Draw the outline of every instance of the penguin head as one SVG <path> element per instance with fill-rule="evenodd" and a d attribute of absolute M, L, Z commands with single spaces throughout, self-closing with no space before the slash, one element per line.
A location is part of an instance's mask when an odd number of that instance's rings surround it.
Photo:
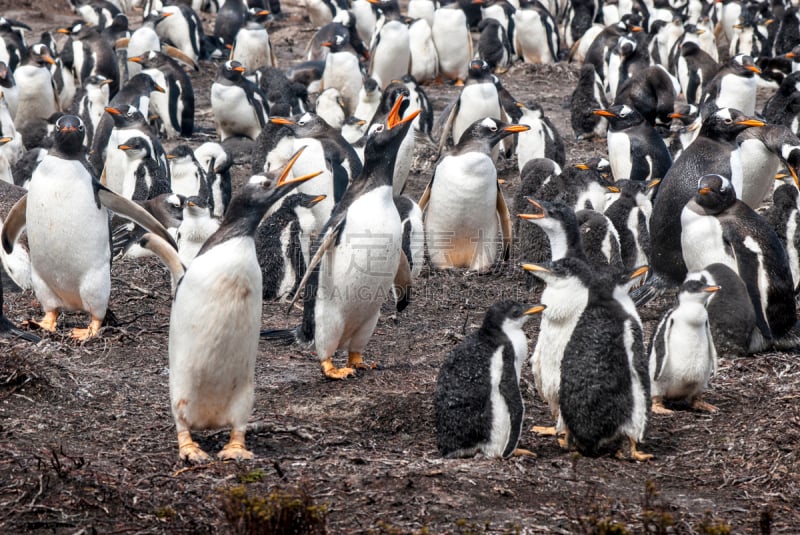
<path fill-rule="evenodd" d="M 314 195 L 306 193 L 294 193 L 286 197 L 286 198 L 281 206 L 288 209 L 294 210 L 298 208 L 309 209 L 320 202 L 326 199 L 326 195 Z"/>
<path fill-rule="evenodd" d="M 386 86 L 382 93 L 381 100 L 376 115 L 389 113 L 390 111 L 402 96 L 401 106 L 398 110 L 401 118 L 407 109 L 410 103 L 409 99 L 410 93 L 408 89 L 402 81 L 394 80 Z"/>
<path fill-rule="evenodd" d="M 733 141 L 739 133 L 750 127 L 763 127 L 766 123 L 757 119 L 749 117 L 740 111 L 732 108 L 722 108 L 715 111 L 706 117 L 701 126 L 700 135 L 714 139 L 721 139 L 729 141 Z"/>
<path fill-rule="evenodd" d="M 719 291 L 721 287 L 717 285 L 709 285 L 704 281 L 694 280 L 688 280 L 681 285 L 678 295 L 678 300 L 680 304 L 698 303 L 706 306 L 715 293 Z"/>
<path fill-rule="evenodd" d="M 510 329 L 519 330 L 532 316 L 540 313 L 546 309 L 545 305 L 538 304 L 529 307 L 512 300 L 504 300 L 490 306 L 485 315 L 482 323 L 481 330 L 487 332 L 507 331 Z"/>
<path fill-rule="evenodd" d="M 258 24 L 262 24 L 268 21 L 271 12 L 265 9 L 261 9 L 256 7 L 252 7 L 247 10 L 247 20 L 258 23 Z"/>
<path fill-rule="evenodd" d="M 127 83 L 124 88 L 144 96 L 149 96 L 150 93 L 155 92 L 165 93 L 165 89 L 158 85 L 155 81 L 148 73 L 140 72 L 133 76 Z"/>
<path fill-rule="evenodd" d="M 519 214 L 519 218 L 529 222 L 535 224 L 545 230 L 561 231 L 568 227 L 573 227 L 577 228 L 578 224 L 574 210 L 569 206 L 560 202 L 550 202 L 527 197 L 526 199 L 529 205 L 527 213 Z"/>
<path fill-rule="evenodd" d="M 169 161 L 170 168 L 177 166 L 197 163 L 194 153 L 188 145 L 183 144 L 175 147 L 167 154 L 167 158 Z"/>
<path fill-rule="evenodd" d="M 140 64 L 145 69 L 149 68 L 154 67 L 163 63 L 163 61 L 159 61 L 162 57 L 162 52 L 151 50 L 137 56 L 129 57 L 128 61 Z"/>
<path fill-rule="evenodd" d="M 294 119 L 279 117 L 274 117 L 270 119 L 271 123 L 281 125 L 289 129 L 295 137 L 300 138 L 306 137 L 315 138 L 319 138 L 329 133 L 329 127 L 323 119 L 314 113 L 310 112 L 306 112 L 298 118 Z"/>
<path fill-rule="evenodd" d="M 28 63 L 41 67 L 47 67 L 55 64 L 55 60 L 53 58 L 50 50 L 46 45 L 39 43 L 32 45 L 28 50 Z"/>
<path fill-rule="evenodd" d="M 512 124 L 488 117 L 473 122 L 463 134 L 458 144 L 460 148 L 476 140 L 488 143 L 489 147 L 492 147 L 504 138 L 510 135 L 530 130 L 530 125 Z"/>
<path fill-rule="evenodd" d="M 800 62 L 800 45 L 796 45 L 790 52 L 787 53 L 782 57 L 792 60 L 793 63 L 797 63 Z"/>
<path fill-rule="evenodd" d="M 486 61 L 479 59 L 474 59 L 469 63 L 468 77 L 480 81 L 486 81 L 487 79 L 491 79 L 492 75 L 490 66 Z"/>
<path fill-rule="evenodd" d="M 334 32 L 329 38 L 322 42 L 321 46 L 329 48 L 330 52 L 333 53 L 339 52 L 345 49 L 350 43 L 350 34 L 346 27 L 339 22 L 332 23 Z"/>
<path fill-rule="evenodd" d="M 626 104 L 618 104 L 605 109 L 599 109 L 593 110 L 593 114 L 604 117 L 608 120 L 610 125 L 613 130 L 622 130 L 642 123 L 646 119 L 634 108 Z"/>
<path fill-rule="evenodd" d="M 365 165 L 367 161 L 374 162 L 378 160 L 394 163 L 399 148 L 414 120 L 421 110 L 417 110 L 402 117 L 400 110 L 407 106 L 406 95 L 400 94 L 388 114 L 379 121 L 374 122 L 369 128 L 364 153 Z"/>
<path fill-rule="evenodd" d="M 684 41 L 680 46 L 680 54 L 685 57 L 691 56 L 698 53 L 701 49 L 699 44 L 695 41 Z"/>
<path fill-rule="evenodd" d="M 568 256 L 552 262 L 541 264 L 523 264 L 521 267 L 543 281 L 550 288 L 569 292 L 573 289 L 580 286 L 587 287 L 591 286 L 593 279 L 593 271 L 589 264 L 585 261 L 579 258 Z"/>
<path fill-rule="evenodd" d="M 128 139 L 125 143 L 118 145 L 117 149 L 124 151 L 126 155 L 129 159 L 142 159 L 150 156 L 151 147 L 149 142 L 140 136 L 136 136 Z"/>
<path fill-rule="evenodd" d="M 86 78 L 82 81 L 82 85 L 86 88 L 87 92 L 99 92 L 103 94 L 106 101 L 109 97 L 109 86 L 112 82 L 112 80 L 102 75 L 98 74 L 96 75 L 92 75 Z"/>
<path fill-rule="evenodd" d="M 221 66 L 220 76 L 227 80 L 235 83 L 240 81 L 243 79 L 243 75 L 246 70 L 242 64 L 234 60 L 228 60 Z"/>
<path fill-rule="evenodd" d="M 615 49 L 617 52 L 623 59 L 631 57 L 636 51 L 638 47 L 637 41 L 631 36 L 626 35 L 620 38 Z"/>
<path fill-rule="evenodd" d="M 56 147 L 62 152 L 66 154 L 73 154 L 77 153 L 82 149 L 85 132 L 85 127 L 83 122 L 79 117 L 72 115 L 63 115 L 55 122 L 54 138 Z"/>
<path fill-rule="evenodd" d="M 186 198 L 183 207 L 183 219 L 189 219 L 204 218 L 211 217 L 211 210 L 209 204 L 206 199 L 198 196 L 191 196 Z"/>
<path fill-rule="evenodd" d="M 757 74 L 761 74 L 761 70 L 756 66 L 752 56 L 744 54 L 739 54 L 730 59 L 730 64 L 734 69 L 735 73 L 740 76 L 751 77 Z"/>
<path fill-rule="evenodd" d="M 694 198 L 696 203 L 707 210 L 711 213 L 716 213 L 720 212 L 731 205 L 736 202 L 736 194 L 733 185 L 729 179 L 718 174 L 708 174 L 700 177 L 697 188 L 697 192 Z"/>
<path fill-rule="evenodd" d="M 147 124 L 146 120 L 137 107 L 130 105 L 126 105 L 119 107 L 115 107 L 109 106 L 104 109 L 112 118 L 115 127 L 122 128 L 140 124 Z"/>
<path fill-rule="evenodd" d="M 632 13 L 628 13 L 622 16 L 618 24 L 618 28 L 624 32 L 628 32 L 637 33 L 643 31 L 642 24 L 642 16 L 637 12 Z"/>

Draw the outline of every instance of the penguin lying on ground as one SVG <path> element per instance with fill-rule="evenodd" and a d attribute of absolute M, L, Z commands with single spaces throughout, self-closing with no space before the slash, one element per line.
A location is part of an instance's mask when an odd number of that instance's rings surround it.
<path fill-rule="evenodd" d="M 513 455 L 536 455 L 529 451 L 516 448 L 522 432 L 524 405 L 519 386 L 522 365 L 527 353 L 527 339 L 522 327 L 533 314 L 539 313 L 546 307 L 539 305 L 527 309 L 514 301 L 502 301 L 491 306 L 487 311 L 480 329 L 470 335 L 448 354 L 439 372 L 434 397 L 434 406 L 437 444 L 440 454 L 445 457 L 468 457 L 480 452 L 487 457 L 509 457 Z"/>
<path fill-rule="evenodd" d="M 717 367 L 717 353 L 713 342 L 706 305 L 713 294 L 719 290 L 720 286 L 708 286 L 697 280 L 689 280 L 680 287 L 676 305 L 665 313 L 660 320 L 651 340 L 649 354 L 649 367 L 651 382 L 652 409 L 653 414 L 669 414 L 673 413 L 663 405 L 665 400 L 688 400 L 693 409 L 716 412 L 716 407 L 702 400 L 702 395 Z M 739 312 L 731 309 L 731 315 Z"/>

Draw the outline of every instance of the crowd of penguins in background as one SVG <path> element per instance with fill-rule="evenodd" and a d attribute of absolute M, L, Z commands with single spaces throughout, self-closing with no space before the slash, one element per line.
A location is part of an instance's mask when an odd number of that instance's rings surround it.
<path fill-rule="evenodd" d="M 37 343 L 41 331 L 57 331 L 60 311 L 86 312 L 91 323 L 71 332 L 78 341 L 98 336 L 108 314 L 111 260 L 156 254 L 171 272 L 173 295 L 169 337 L 169 385 L 181 459 L 196 463 L 210 458 L 191 437 L 192 430 L 231 427 L 230 440 L 216 457 L 249 460 L 244 431 L 254 403 L 254 372 L 259 340 L 302 343 L 314 349 L 326 378 L 343 379 L 377 366 L 363 357 L 385 301 L 413 307 L 412 284 L 427 261 L 431 269 L 484 271 L 509 260 L 513 244 L 524 264 L 515 266 L 531 290 L 541 290 L 540 305 L 499 302 L 487 309 L 482 325 L 448 354 L 438 376 L 434 402 L 437 447 L 447 457 L 533 455 L 520 447 L 524 409 L 519 380 L 530 351 L 523 325 L 534 314 L 542 317 L 530 361 L 537 390 L 554 419 L 533 429 L 589 456 L 628 444 L 630 458 L 643 462 L 652 456 L 637 449 L 652 414 L 667 414 L 677 407 L 716 412 L 703 396 L 721 355 L 730 358 L 771 350 L 796 350 L 800 343 L 795 297 L 800 279 L 800 216 L 798 209 L 800 147 L 800 14 L 793 0 L 462 0 L 456 2 L 377 0 L 305 0 L 304 13 L 316 30 L 301 56 L 280 65 L 269 40 L 270 24 L 287 18 L 277 0 L 69 0 L 75 22 L 36 36 L 25 22 L 0 16 L 0 198 L 2 260 L 9 282 L 33 291 L 45 314 L 22 329 L 0 314 L 2 334 Z M 536 102 L 520 102 L 503 86 L 504 76 L 524 76 L 525 70 L 507 70 L 518 62 L 580 64 L 569 106 L 572 132 L 558 132 Z M 209 101 L 218 140 L 165 151 L 161 141 L 192 137 L 196 113 L 192 82 L 200 71 L 216 70 Z M 303 309 L 297 328 L 262 331 L 262 300 L 283 300 Z M 438 152 L 432 178 L 419 200 L 402 194 L 421 146 Z M 673 287 L 678 296 L 647 341 L 637 309 Z M 518 162 L 519 190 L 509 208 L 498 180 L 497 160 Z M 445 83 L 461 86 L 458 94 L 436 118 L 423 86 Z M 575 136 L 604 154 L 584 162 L 567 162 L 562 135 Z M 231 168 L 245 161 L 253 176 L 237 189 L 231 182 Z M 757 88 L 772 90 L 763 110 L 756 110 Z M 336 350 L 347 351 L 346 366 L 334 364 Z"/>

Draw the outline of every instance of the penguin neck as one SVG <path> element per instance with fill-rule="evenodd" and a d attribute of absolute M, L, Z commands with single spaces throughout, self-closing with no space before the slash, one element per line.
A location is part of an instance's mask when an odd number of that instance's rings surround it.
<path fill-rule="evenodd" d="M 573 226 L 562 222 L 560 228 L 544 229 L 547 235 L 550 243 L 552 258 L 552 262 L 567 257 L 578 258 L 586 260 L 579 229 L 576 222 Z"/>
<path fill-rule="evenodd" d="M 249 203 L 244 199 L 239 196 L 232 198 L 225 217 L 217 233 L 224 235 L 226 239 L 235 237 L 254 236 L 257 229 L 269 207 L 258 204 Z"/>

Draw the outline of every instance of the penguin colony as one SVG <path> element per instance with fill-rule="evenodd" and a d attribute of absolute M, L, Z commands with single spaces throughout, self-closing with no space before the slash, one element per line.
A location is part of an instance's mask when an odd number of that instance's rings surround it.
<path fill-rule="evenodd" d="M 252 408 L 259 337 L 299 342 L 315 352 L 325 377 L 340 380 L 379 366 L 364 359 L 384 302 L 391 296 L 398 312 L 414 306 L 412 283 L 421 269 L 486 271 L 499 264 L 545 283 L 537 305 L 502 301 L 487 309 L 482 325 L 449 353 L 438 375 L 434 400 L 437 446 L 444 457 L 532 455 L 519 447 L 524 411 L 519 382 L 529 360 L 538 392 L 553 417 L 532 430 L 589 456 L 627 444 L 630 458 L 641 462 L 653 457 L 639 450 L 652 415 L 668 414 L 682 403 L 696 410 L 717 411 L 703 396 L 720 358 L 800 347 L 795 292 L 800 287 L 799 156 L 798 18 L 793 3 L 694 0 L 684 3 L 638 1 L 601 7 L 601 2 L 410 2 L 405 14 L 396 0 L 307 3 L 308 16 L 316 31 L 303 56 L 279 63 L 268 34 L 273 20 L 282 16 L 278 2 L 234 0 L 193 3 L 212 12 L 202 15 L 183 2 L 145 2 L 143 14 L 115 1 L 70 0 L 77 20 L 34 37 L 25 22 L 0 17 L 0 156 L 3 266 L 12 282 L 35 295 L 45 314 L 21 329 L 0 313 L 0 334 L 35 342 L 43 332 L 56 332 L 61 311 L 86 312 L 89 326 L 71 331 L 80 342 L 100 335 L 109 310 L 111 257 L 157 254 L 172 275 L 174 299 L 169 332 L 170 394 L 181 459 L 198 463 L 210 458 L 190 436 L 196 429 L 231 428 L 230 438 L 219 459 L 249 459 L 244 430 Z M 573 62 L 580 74 L 569 103 L 573 132 L 558 132 L 536 102 L 520 102 L 502 85 L 511 65 L 521 63 Z M 200 69 L 217 72 L 209 96 L 216 140 L 194 147 L 181 142 L 197 132 L 193 80 Z M 302 321 L 296 328 L 262 331 L 262 299 L 280 299 L 303 308 Z M 419 200 L 403 195 L 418 144 L 438 153 L 430 182 Z M 678 296 L 647 341 L 637 309 L 672 287 Z M 497 160 L 517 158 L 521 185 L 511 213 L 497 174 Z M 570 162 L 565 155 L 563 135 L 604 141 L 592 162 Z M 460 87 L 458 96 L 435 118 L 424 87 L 445 82 Z M 239 187 L 230 180 L 237 159 L 249 162 L 252 177 Z M 534 315 L 541 316 L 539 335 L 530 353 L 523 324 Z M 756 87 L 773 88 L 761 113 L 756 108 Z M 348 351 L 344 367 L 334 360 L 337 350 Z M 522 256 L 511 258 L 516 237 Z"/>

